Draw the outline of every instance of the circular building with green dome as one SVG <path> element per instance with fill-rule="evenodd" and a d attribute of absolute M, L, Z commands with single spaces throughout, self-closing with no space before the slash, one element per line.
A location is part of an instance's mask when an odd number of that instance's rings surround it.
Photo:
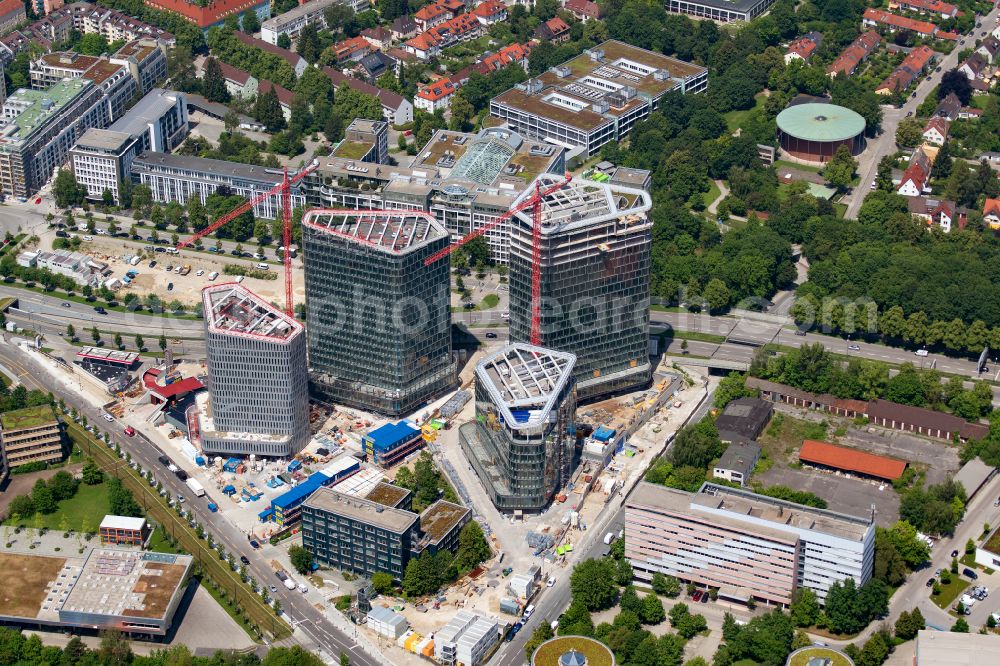
<path fill-rule="evenodd" d="M 776 119 L 781 149 L 791 156 L 806 161 L 822 163 L 828 161 L 841 144 L 847 146 L 853 156 L 864 150 L 865 140 L 864 135 L 866 122 L 863 117 L 854 111 L 838 105 L 812 102 L 789 106 L 780 113 Z"/>
<path fill-rule="evenodd" d="M 540 645 L 533 653 L 531 659 L 531 666 L 615 666 L 615 657 L 608 647 L 596 640 L 582 636 L 569 635 L 552 638 Z"/>

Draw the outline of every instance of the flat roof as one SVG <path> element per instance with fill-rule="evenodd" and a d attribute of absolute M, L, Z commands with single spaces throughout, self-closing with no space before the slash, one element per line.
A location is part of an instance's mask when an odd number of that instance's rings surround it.
<path fill-rule="evenodd" d="M 0 423 L 5 431 L 9 431 L 29 428 L 33 428 L 49 424 L 53 424 L 57 422 L 56 416 L 52 409 L 51 405 L 45 404 L 2 413 L 0 416 Z"/>
<path fill-rule="evenodd" d="M 1000 649 L 1000 636 L 993 634 L 957 633 L 924 629 L 918 632 L 916 646 L 915 666 L 981 666 L 985 655 L 996 655 Z"/>
<path fill-rule="evenodd" d="M 112 131 L 122 132 L 134 136 L 147 131 L 149 123 L 158 119 L 179 103 L 186 107 L 186 102 L 182 93 L 165 90 L 161 88 L 154 88 L 148 93 L 123 116 L 111 125 L 108 129 Z"/>
<path fill-rule="evenodd" d="M 83 347 L 77 352 L 77 357 L 87 358 L 106 361 L 119 364 L 126 366 L 131 366 L 135 361 L 139 359 L 139 352 L 133 352 L 123 351 L 94 347 Z"/>
<path fill-rule="evenodd" d="M 268 189 L 281 181 L 284 173 L 280 169 L 212 159 L 146 151 L 137 156 L 133 163 L 133 169 L 140 168 L 156 169 L 160 167 L 204 174 L 211 179 L 240 179 L 268 184 Z M 296 175 L 289 170 L 289 176 Z"/>
<path fill-rule="evenodd" d="M 213 333 L 228 335 L 250 339 L 263 339 L 273 342 L 287 343 L 303 333 L 303 325 L 296 320 L 268 303 L 241 284 L 233 283 L 224 283 L 205 287 L 202 291 L 204 315 L 209 331 Z"/>
<path fill-rule="evenodd" d="M 776 119 L 778 128 L 783 132 L 799 139 L 818 142 L 835 142 L 854 138 L 865 131 L 865 119 L 855 111 L 838 105 L 822 103 L 806 103 L 790 106 L 779 113 Z"/>
<path fill-rule="evenodd" d="M 385 482 L 380 482 L 366 495 L 366 499 L 376 502 L 385 506 L 396 508 L 401 504 L 406 497 L 410 494 L 410 490 Z"/>
<path fill-rule="evenodd" d="M 134 517 L 111 515 L 106 515 L 100 524 L 100 528 L 113 529 L 140 530 L 144 528 L 146 524 L 145 518 L 139 517 Z"/>
<path fill-rule="evenodd" d="M 156 42 L 152 38 L 136 39 L 128 43 L 112 55 L 113 58 L 118 58 L 125 59 L 132 58 L 138 62 L 142 62 L 153 52 L 159 48 Z"/>
<path fill-rule="evenodd" d="M 94 83 L 86 79 L 62 80 L 44 91 L 24 89 L 19 89 L 8 97 L 6 105 L 18 104 L 24 108 L 15 118 L 6 120 L 0 127 L 0 137 L 9 141 L 22 141 L 74 99 L 88 90 Z M 15 128 L 12 133 L 11 127 Z"/>
<path fill-rule="evenodd" d="M 477 381 L 487 389 L 496 404 L 503 412 L 508 424 L 519 427 L 525 427 L 546 421 L 559 396 L 571 378 L 577 357 L 572 353 L 556 351 L 523 343 L 516 343 L 507 346 L 483 359 L 476 367 Z"/>
<path fill-rule="evenodd" d="M 394 211 L 376 210 L 370 211 L 327 209 L 315 209 L 307 212 L 301 223 L 322 233 L 341 237 L 355 243 L 363 244 L 391 254 L 403 254 L 417 249 L 439 239 L 447 239 L 450 233 L 429 213 L 421 211 Z"/>
<path fill-rule="evenodd" d="M 761 446 L 754 442 L 742 440 L 730 443 L 723 454 L 715 465 L 716 468 L 740 471 L 747 476 L 752 470 L 753 466 L 761 453 Z"/>
<path fill-rule="evenodd" d="M 329 488 L 320 488 L 304 501 L 304 505 L 381 528 L 400 534 L 408 530 L 416 523 L 418 516 L 412 512 L 388 507 L 373 501 L 335 491 Z"/>
<path fill-rule="evenodd" d="M 437 543 L 442 539 L 466 516 L 471 512 L 468 508 L 443 500 L 438 500 L 424 511 L 420 516 L 420 529 L 425 533 L 432 543 Z"/>
<path fill-rule="evenodd" d="M 88 556 L 78 577 L 60 611 L 156 619 L 165 619 L 171 600 L 178 591 L 193 560 L 192 556 L 113 549 L 94 549 Z"/>
<path fill-rule="evenodd" d="M 88 148 L 97 150 L 118 152 L 128 143 L 133 139 L 130 134 L 122 132 L 95 128 L 89 128 L 76 143 L 75 148 Z"/>
<path fill-rule="evenodd" d="M 531 666 L 564 666 L 559 658 L 571 651 L 576 651 L 584 657 L 587 666 L 613 666 L 615 662 L 614 656 L 610 649 L 602 643 L 589 637 L 571 635 L 552 638 L 540 644 L 531 657 Z"/>
<path fill-rule="evenodd" d="M 320 13 L 327 7 L 342 0 L 312 0 L 297 6 L 286 12 L 273 16 L 261 23 L 261 27 L 277 31 L 287 24 L 291 23 L 312 14 Z"/>
<path fill-rule="evenodd" d="M 644 190 L 577 178 L 573 178 L 568 184 L 542 198 L 542 235 L 549 235 L 582 228 L 615 219 L 627 227 L 649 223 L 645 213 L 652 208 L 651 196 Z M 564 176 L 544 172 L 535 179 L 538 186 L 543 191 L 556 185 L 564 180 Z M 535 183 L 524 190 L 515 201 L 512 207 L 534 195 Z M 517 217 L 528 225 L 532 223 L 530 210 L 517 213 Z"/>
<path fill-rule="evenodd" d="M 82 73 L 100 61 L 100 57 L 70 52 L 54 52 L 42 55 L 39 59 L 45 66 L 62 69 L 77 71 Z"/>
<path fill-rule="evenodd" d="M 966 491 L 967 497 L 971 498 L 996 472 L 996 468 L 986 464 L 977 457 L 964 464 L 957 474 L 954 476 L 954 480 L 963 486 Z"/>

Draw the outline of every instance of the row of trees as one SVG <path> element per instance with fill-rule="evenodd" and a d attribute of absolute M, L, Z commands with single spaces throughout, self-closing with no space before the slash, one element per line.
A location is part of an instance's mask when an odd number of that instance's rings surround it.
<path fill-rule="evenodd" d="M 38 513 L 48 515 L 57 512 L 59 502 L 72 498 L 76 493 L 80 482 L 66 471 L 59 471 L 48 480 L 38 479 L 34 485 L 30 494 L 18 495 L 11 500 L 8 510 L 10 516 L 17 516 L 21 519 L 26 519 Z M 94 478 L 91 472 L 90 481 Z"/>

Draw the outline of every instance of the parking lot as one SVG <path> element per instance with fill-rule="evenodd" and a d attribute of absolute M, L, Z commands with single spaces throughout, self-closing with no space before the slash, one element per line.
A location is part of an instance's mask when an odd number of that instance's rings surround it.
<path fill-rule="evenodd" d="M 960 468 L 959 449 L 946 442 L 934 441 L 897 431 L 870 426 L 862 428 L 850 428 L 841 440 L 842 445 L 858 448 L 871 453 L 900 459 L 926 467 L 926 480 L 928 484 L 937 484 L 949 478 Z"/>

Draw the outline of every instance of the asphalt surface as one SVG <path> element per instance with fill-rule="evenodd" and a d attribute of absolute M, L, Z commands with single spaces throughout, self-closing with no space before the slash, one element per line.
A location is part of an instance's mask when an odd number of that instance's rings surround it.
<path fill-rule="evenodd" d="M 102 419 L 100 411 L 50 376 L 50 371 L 37 363 L 28 352 L 22 350 L 5 338 L 0 345 L 0 364 L 17 375 L 26 388 L 50 392 L 87 417 L 88 421 L 109 432 L 113 441 L 119 444 L 143 469 L 152 470 L 168 492 L 175 498 L 179 495 L 190 495 L 190 489 L 156 459 L 164 452 L 139 432 L 133 437 L 125 437 L 120 421 L 108 422 Z M 353 666 L 381 666 L 377 659 L 361 650 L 353 638 L 338 629 L 298 591 L 289 591 L 280 584 L 271 596 L 279 600 L 287 618 L 313 642 L 336 660 L 342 652 L 348 654 Z M 246 555 L 250 562 L 248 570 L 263 586 L 274 584 L 274 572 L 262 555 L 250 547 L 247 537 L 217 513 L 210 512 L 204 502 L 190 501 L 185 503 L 185 507 L 202 526 L 226 547 L 227 552 Z"/>

